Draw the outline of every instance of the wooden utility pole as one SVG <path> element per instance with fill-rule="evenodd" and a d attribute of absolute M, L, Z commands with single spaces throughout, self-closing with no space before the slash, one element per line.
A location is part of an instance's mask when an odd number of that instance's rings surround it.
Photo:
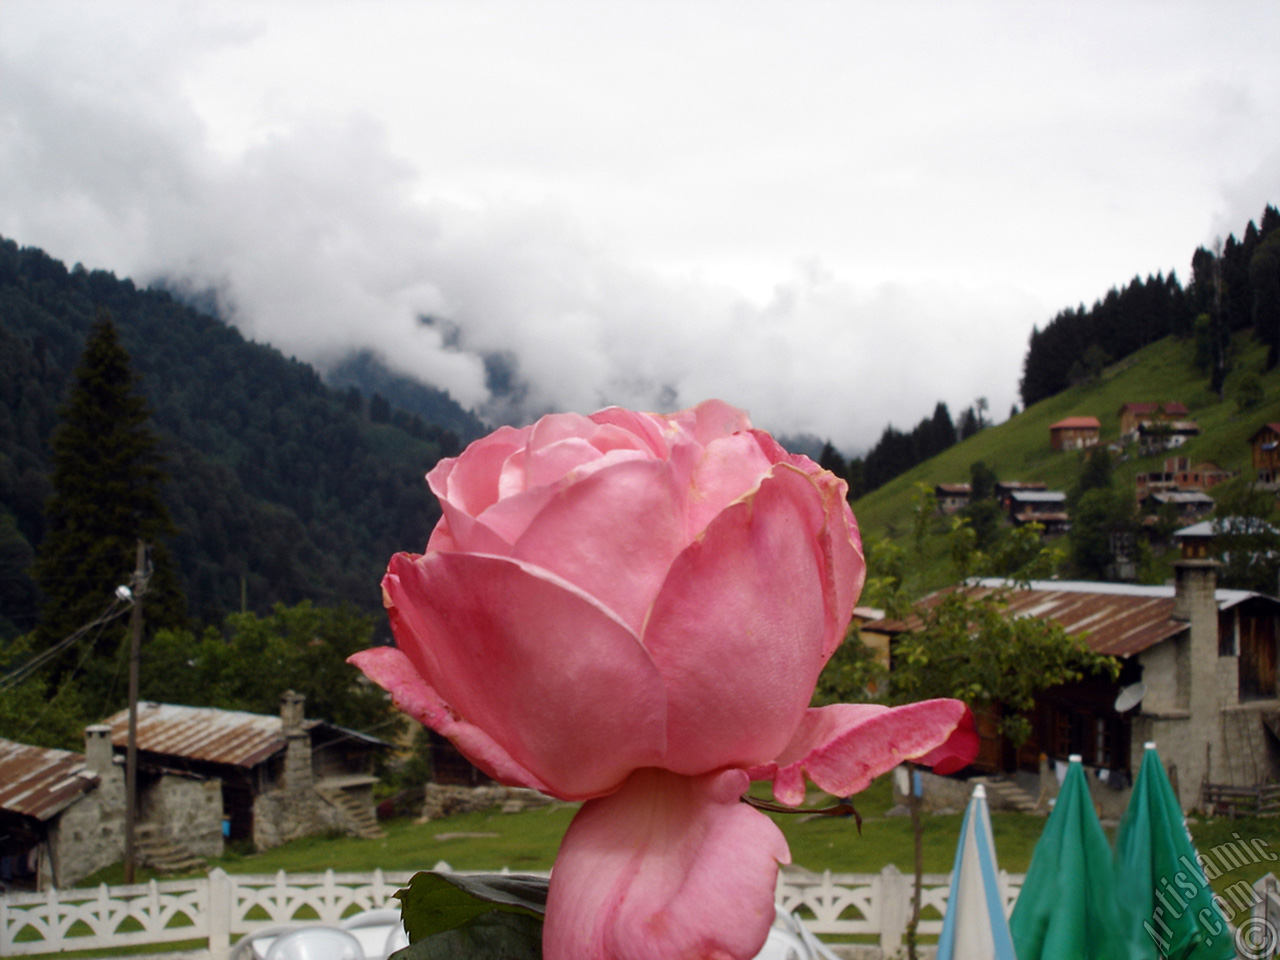
<path fill-rule="evenodd" d="M 135 824 L 137 816 L 137 714 L 139 693 L 140 653 L 143 622 L 142 599 L 147 586 L 146 544 L 139 538 L 136 548 L 136 564 L 131 583 L 132 603 L 130 622 L 131 631 L 128 688 L 128 725 L 126 763 L 125 858 L 125 884 L 135 883 L 136 852 L 135 843 Z"/>

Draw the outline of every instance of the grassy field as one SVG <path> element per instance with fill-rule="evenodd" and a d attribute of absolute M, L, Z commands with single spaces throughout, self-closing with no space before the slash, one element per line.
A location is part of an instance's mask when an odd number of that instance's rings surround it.
<path fill-rule="evenodd" d="M 442 860 L 458 870 L 545 871 L 552 866 L 558 845 L 576 807 L 568 804 L 510 814 L 487 810 L 420 824 L 406 818 L 385 823 L 386 838 L 374 840 L 314 837 L 295 841 L 262 853 L 243 855 L 231 854 L 211 864 L 232 873 L 352 871 L 430 869 Z M 874 873 L 891 863 L 907 874 L 913 870 L 913 840 L 908 816 L 886 816 L 892 804 L 889 779 L 882 776 L 855 800 L 864 820 L 860 836 L 852 819 L 771 814 L 788 839 L 794 864 L 813 871 L 829 870 L 840 873 Z M 994 813 L 992 824 L 999 866 L 1012 873 L 1025 873 L 1045 822 L 1042 817 L 1011 813 Z M 1191 829 L 1202 853 L 1231 840 L 1234 833 L 1245 839 L 1261 838 L 1280 852 L 1280 819 L 1237 819 L 1194 822 Z M 944 874 L 952 868 L 962 813 L 925 817 L 924 871 Z M 1241 879 L 1251 883 L 1278 865 L 1264 861 L 1224 873 L 1212 883 L 1219 891 Z M 123 867 L 117 864 L 87 879 L 82 885 L 123 882 Z M 826 799 L 815 793 L 810 803 Z M 145 870 L 139 878 L 151 878 Z"/>
<path fill-rule="evenodd" d="M 1049 446 L 1049 425 L 1069 416 L 1092 415 L 1100 419 L 1103 443 L 1119 437 L 1118 410 L 1126 402 L 1180 400 L 1201 427 L 1201 433 L 1176 452 L 1196 462 L 1211 460 L 1224 469 L 1248 471 L 1251 463 L 1248 437 L 1265 423 L 1280 420 L 1280 367 L 1261 376 L 1265 399 L 1256 407 L 1241 413 L 1235 399 L 1241 381 L 1247 374 L 1260 372 L 1266 351 L 1245 334 L 1235 340 L 1234 367 L 1226 382 L 1224 401 L 1208 390 L 1206 379 L 1193 369 L 1194 343 L 1169 337 L 1154 343 L 1104 371 L 1099 380 L 1074 387 L 1038 403 L 1005 422 L 982 431 L 902 475 L 852 504 L 865 538 L 887 537 L 908 546 L 913 515 L 912 494 L 917 483 L 969 482 L 971 464 L 981 460 L 1004 481 L 1045 481 L 1050 489 L 1069 490 L 1078 478 L 1084 455 L 1079 452 L 1053 452 Z M 922 594 L 952 581 L 942 522 L 927 544 L 920 583 L 912 584 Z M 1115 483 L 1131 485 L 1136 474 L 1161 469 L 1165 453 L 1122 461 L 1115 469 Z"/>

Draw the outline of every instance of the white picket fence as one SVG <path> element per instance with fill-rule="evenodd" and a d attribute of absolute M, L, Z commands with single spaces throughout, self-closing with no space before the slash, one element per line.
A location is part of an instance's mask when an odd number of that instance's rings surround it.
<path fill-rule="evenodd" d="M 332 924 L 360 910 L 399 905 L 391 897 L 410 880 L 411 872 L 233 875 L 216 868 L 207 877 L 133 885 L 0 895 L 0 956 L 40 955 L 70 951 L 203 941 L 193 949 L 217 959 L 226 956 L 232 943 L 244 934 L 282 923 L 312 921 Z M 779 878 L 776 901 L 785 909 L 799 914 L 816 934 L 871 938 L 888 957 L 899 950 L 909 917 L 913 878 L 890 866 L 876 874 L 809 874 L 789 871 Z M 922 936 L 939 934 L 949 889 L 949 874 L 926 874 L 922 886 Z M 1000 874 L 1007 909 L 1011 909 L 1023 877 Z"/>

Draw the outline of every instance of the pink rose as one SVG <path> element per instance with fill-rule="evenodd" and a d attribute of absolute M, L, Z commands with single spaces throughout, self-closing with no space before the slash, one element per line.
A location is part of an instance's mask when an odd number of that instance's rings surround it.
<path fill-rule="evenodd" d="M 491 777 L 585 803 L 567 832 L 553 872 L 544 937 L 547 960 L 624 957 L 750 957 L 761 947 L 772 919 L 777 864 L 790 860 L 785 841 L 770 819 L 738 801 L 752 777 L 774 779 L 776 797 L 793 805 L 804 800 L 804 775 L 830 793 L 846 797 L 905 758 L 962 766 L 976 749 L 966 708 L 955 701 L 932 701 L 895 710 L 869 705 L 808 706 L 819 672 L 843 637 L 866 572 L 857 525 L 845 499 L 845 483 L 751 427 L 744 413 L 715 400 L 669 416 L 607 408 L 588 417 L 553 414 L 524 429 L 501 428 L 427 475 L 444 511 L 423 555 L 395 555 L 382 585 L 398 646 L 365 650 L 351 660 L 390 693 L 398 707 L 445 735 Z"/>

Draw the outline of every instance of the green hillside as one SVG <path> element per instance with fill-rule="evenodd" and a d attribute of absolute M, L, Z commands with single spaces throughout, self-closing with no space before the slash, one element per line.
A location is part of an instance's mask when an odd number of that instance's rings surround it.
<path fill-rule="evenodd" d="M 1126 402 L 1182 401 L 1202 428 L 1200 435 L 1175 452 L 1196 462 L 1212 461 L 1225 469 L 1248 471 L 1250 463 L 1249 436 L 1265 422 L 1280 420 L 1280 367 L 1262 375 L 1263 401 L 1243 413 L 1235 400 L 1242 380 L 1250 374 L 1261 374 L 1266 349 L 1244 333 L 1234 343 L 1233 369 L 1226 382 L 1224 401 L 1209 391 L 1207 378 L 1196 371 L 1193 364 L 1195 345 L 1191 339 L 1163 338 L 1106 369 L 1096 381 L 1078 385 L 1036 404 L 1002 424 L 984 430 L 907 472 L 852 504 L 866 541 L 886 537 L 906 547 L 910 534 L 915 484 L 969 482 L 971 464 L 980 460 L 1006 481 L 1045 481 L 1050 489 L 1069 490 L 1077 480 L 1084 455 L 1080 451 L 1054 452 L 1049 447 L 1049 425 L 1069 416 L 1096 416 L 1102 424 L 1102 442 L 1118 439 L 1118 409 Z M 941 536 L 932 538 L 922 579 L 913 586 L 924 592 L 949 582 L 951 572 L 942 556 L 945 545 Z M 1159 470 L 1167 453 L 1119 461 L 1115 473 L 1116 483 L 1131 484 L 1136 473 Z"/>

